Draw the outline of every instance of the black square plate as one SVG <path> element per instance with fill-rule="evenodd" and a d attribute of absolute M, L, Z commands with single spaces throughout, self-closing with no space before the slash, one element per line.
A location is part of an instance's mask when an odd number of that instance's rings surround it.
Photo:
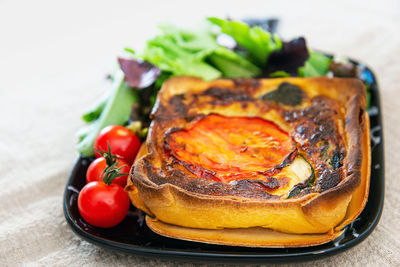
<path fill-rule="evenodd" d="M 151 257 L 168 259 L 219 263 L 223 262 L 246 263 L 289 262 L 311 260 L 335 254 L 350 248 L 361 242 L 374 230 L 381 216 L 384 200 L 384 151 L 379 90 L 375 76 L 369 68 L 355 61 L 351 61 L 362 70 L 359 78 L 369 87 L 370 106 L 368 111 L 370 118 L 372 155 L 370 187 L 368 201 L 364 210 L 355 221 L 346 227 L 344 233 L 336 239 L 328 243 L 321 245 L 309 247 L 287 248 L 254 248 L 213 245 L 174 239 L 161 236 L 154 233 L 145 225 L 143 213 L 132 206 L 127 216 L 122 223 L 112 228 L 106 229 L 97 228 L 87 224 L 80 216 L 77 205 L 78 193 L 85 184 L 86 171 L 92 159 L 80 158 L 76 162 L 66 186 L 64 197 L 64 213 L 67 221 L 75 232 L 84 239 L 96 245 L 122 252 Z"/>

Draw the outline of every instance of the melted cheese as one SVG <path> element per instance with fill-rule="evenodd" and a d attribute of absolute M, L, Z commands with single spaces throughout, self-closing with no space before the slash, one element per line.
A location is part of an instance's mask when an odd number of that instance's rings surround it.
<path fill-rule="evenodd" d="M 290 192 L 296 184 L 306 181 L 310 176 L 312 174 L 312 170 L 310 165 L 302 156 L 297 156 L 295 160 L 289 165 L 282 169 L 278 174 L 274 175 L 275 179 L 281 180 L 287 178 L 288 181 L 286 186 L 278 188 L 272 192 L 269 193 L 284 198 L 288 196 Z"/>

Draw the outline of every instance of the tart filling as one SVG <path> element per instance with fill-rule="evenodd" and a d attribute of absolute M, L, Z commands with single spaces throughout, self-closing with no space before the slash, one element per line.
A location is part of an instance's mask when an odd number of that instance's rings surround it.
<path fill-rule="evenodd" d="M 219 182 L 235 184 L 237 180 L 251 179 L 259 181 L 258 185 L 270 194 L 282 197 L 287 197 L 289 191 L 294 185 L 303 181 L 311 175 L 312 169 L 302 156 L 297 156 L 297 147 L 290 135 L 273 122 L 257 117 L 231 117 L 215 114 L 211 114 L 197 119 L 182 129 L 172 128 L 166 134 L 164 140 L 164 147 L 167 155 L 173 158 L 175 162 L 183 166 L 197 177 Z"/>
<path fill-rule="evenodd" d="M 286 165 L 291 163 L 296 155 L 296 146 L 289 135 L 272 122 L 260 118 L 242 117 L 228 117 L 215 114 L 211 114 L 195 122 L 184 129 L 173 131 L 167 134 L 165 140 L 165 147 L 167 151 L 190 171 L 200 177 L 223 182 L 228 182 L 240 179 L 257 179 L 264 180 L 269 177 L 278 172 Z"/>

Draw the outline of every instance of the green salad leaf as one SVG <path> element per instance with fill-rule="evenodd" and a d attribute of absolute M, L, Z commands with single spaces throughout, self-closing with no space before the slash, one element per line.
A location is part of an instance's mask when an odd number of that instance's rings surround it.
<path fill-rule="evenodd" d="M 163 71 L 171 72 L 175 75 L 187 75 L 200 77 L 206 80 L 210 80 L 218 78 L 221 76 L 221 72 L 204 61 L 204 57 L 196 53 L 192 53 L 179 46 L 170 39 L 161 37 L 157 37 L 154 39 L 149 41 L 145 50 L 143 58 L 159 68 Z"/>
<path fill-rule="evenodd" d="M 257 26 L 251 27 L 244 23 L 238 21 L 234 21 L 226 20 L 214 17 L 211 17 L 207 20 L 220 27 L 222 32 L 231 36 L 241 46 L 245 48 L 248 52 L 250 57 L 254 63 L 261 67 L 265 67 L 268 56 L 275 50 L 280 50 L 282 47 L 282 43 L 278 36 L 270 33 Z"/>
<path fill-rule="evenodd" d="M 332 59 L 320 53 L 313 51 L 309 51 L 309 55 L 310 55 L 308 59 L 305 63 L 304 66 L 299 68 L 298 71 L 298 75 L 301 77 L 307 77 L 324 76 L 328 73 L 330 64 L 331 64 L 332 60 Z"/>
<path fill-rule="evenodd" d="M 175 26 L 169 25 L 162 25 L 158 27 L 163 31 L 163 36 L 172 39 L 174 43 L 178 46 L 184 49 L 193 53 L 198 53 L 198 57 L 204 57 L 214 50 L 219 46 L 215 40 L 215 38 L 208 29 L 204 29 L 190 30 L 182 29 Z"/>
<path fill-rule="evenodd" d="M 104 106 L 99 117 L 90 124 L 85 127 L 78 133 L 80 141 L 77 146 L 77 150 L 84 156 L 89 157 L 94 155 L 93 147 L 95 139 L 102 128 L 111 125 L 124 125 L 129 119 L 132 105 L 138 102 L 137 91 L 131 89 L 124 81 L 124 75 L 121 70 L 118 70 L 114 76 L 111 93 Z"/>
<path fill-rule="evenodd" d="M 161 28 L 165 31 L 162 35 L 157 36 L 153 39 L 148 41 L 143 55 L 143 59 L 148 61 L 159 68 L 163 71 L 173 73 L 173 75 L 187 75 L 199 77 L 208 80 L 216 79 L 222 76 L 222 73 L 214 67 L 205 62 L 205 57 L 211 53 L 217 46 L 212 46 L 207 37 L 203 40 L 200 36 L 205 36 L 203 35 L 197 36 L 196 33 L 190 34 L 186 32 L 170 28 Z"/>
<path fill-rule="evenodd" d="M 180 75 L 187 75 L 199 77 L 207 80 L 211 80 L 222 77 L 254 77 L 260 73 L 260 69 L 251 62 L 239 54 L 224 47 L 218 44 L 214 35 L 208 30 L 189 31 L 177 28 L 173 26 L 162 26 L 160 28 L 163 33 L 148 41 L 142 57 L 165 72 L 171 73 L 173 76 Z"/>
<path fill-rule="evenodd" d="M 243 78 L 249 78 L 257 76 L 261 71 L 257 66 L 253 64 L 237 53 L 224 47 L 218 47 L 208 58 L 223 74 L 224 77 L 231 78 L 236 78 L 234 77 Z"/>
<path fill-rule="evenodd" d="M 269 74 L 270 79 L 271 78 L 277 78 L 286 77 L 290 77 L 291 75 L 285 71 L 276 71 Z"/>
<path fill-rule="evenodd" d="M 83 121 L 89 123 L 99 118 L 107 102 L 107 100 L 109 96 L 107 95 L 105 95 L 96 103 L 87 110 L 82 116 Z"/>

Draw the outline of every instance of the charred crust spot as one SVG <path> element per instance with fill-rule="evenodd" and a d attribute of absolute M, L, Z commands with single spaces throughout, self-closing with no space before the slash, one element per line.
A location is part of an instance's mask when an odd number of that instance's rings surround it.
<path fill-rule="evenodd" d="M 293 123 L 295 124 L 295 140 L 301 144 L 309 144 L 315 147 L 318 142 L 334 139 L 338 139 L 340 137 L 337 126 L 334 120 L 338 113 L 332 108 L 333 104 L 333 101 L 323 96 L 317 96 L 312 99 L 312 105 L 304 109 L 285 111 L 283 113 L 286 122 Z"/>
<path fill-rule="evenodd" d="M 204 90 L 203 95 L 212 97 L 216 100 L 220 101 L 224 103 L 232 102 L 237 101 L 245 101 L 252 100 L 252 98 L 243 91 L 238 91 L 232 90 L 232 88 L 211 87 L 205 91 Z"/>
<path fill-rule="evenodd" d="M 169 99 L 167 104 L 166 105 L 161 103 L 156 102 L 156 103 L 151 114 L 150 115 L 150 119 L 160 122 L 168 121 L 173 117 L 181 118 L 185 118 L 186 115 L 188 111 L 188 107 L 184 102 L 185 98 L 184 94 L 177 94 L 179 95 L 174 95 Z"/>
<path fill-rule="evenodd" d="M 269 178 L 268 182 L 262 181 L 258 181 L 264 186 L 268 188 L 273 189 L 279 188 L 280 185 L 278 180 L 276 178 L 272 177 L 270 178 Z"/>
<path fill-rule="evenodd" d="M 363 109 L 359 109 L 358 120 L 359 124 L 362 125 L 364 120 L 364 111 Z"/>
<path fill-rule="evenodd" d="M 269 193 L 268 194 L 268 190 L 274 189 L 279 187 L 279 181 L 274 178 L 270 178 L 270 181 L 266 181 L 247 179 L 240 180 L 236 181 L 232 181 L 229 185 L 233 191 L 234 195 L 248 197 L 256 198 L 273 199 L 277 199 L 279 198 Z"/>
<path fill-rule="evenodd" d="M 302 101 L 306 94 L 305 93 L 301 88 L 296 85 L 286 82 L 284 82 L 279 85 L 277 89 L 262 96 L 261 97 L 262 100 L 277 102 L 288 106 L 296 106 L 302 103 Z"/>
<path fill-rule="evenodd" d="M 257 180 L 251 179 L 245 179 L 236 181 L 236 183 L 231 182 L 231 184 L 237 185 L 240 186 L 247 185 L 247 186 L 251 185 L 251 186 L 260 190 L 267 190 L 279 188 L 280 185 L 278 180 L 276 178 L 272 177 L 271 176 L 268 180 L 268 181 Z"/>
<path fill-rule="evenodd" d="M 332 157 L 330 158 L 329 163 L 330 165 L 333 170 L 337 169 L 343 166 L 344 153 L 336 149 L 333 153 Z"/>
<path fill-rule="evenodd" d="M 308 187 L 303 189 L 294 197 L 296 197 L 300 198 L 301 197 L 315 192 L 315 189 L 312 187 Z"/>
<path fill-rule="evenodd" d="M 320 158 L 326 158 L 328 157 L 329 145 L 329 141 L 328 143 L 325 139 L 325 141 L 322 141 L 317 144 L 317 145 L 319 149 Z"/>
<path fill-rule="evenodd" d="M 180 117 L 184 117 L 186 115 L 187 111 L 187 107 L 184 103 L 184 98 L 185 98 L 184 94 L 177 94 L 179 95 L 174 95 L 170 98 L 168 102 L 171 107 L 173 107 L 175 113 Z"/>
<path fill-rule="evenodd" d="M 233 79 L 233 81 L 235 85 L 235 87 L 242 88 L 241 90 L 249 91 L 251 92 L 257 90 L 261 85 L 260 81 L 257 79 L 235 78 L 237 79 Z"/>
<path fill-rule="evenodd" d="M 319 178 L 318 176 L 316 187 L 317 191 L 322 192 L 334 187 L 338 185 L 342 179 L 343 177 L 343 171 L 341 168 L 333 170 L 332 170 L 328 168 L 325 168 L 319 172 Z"/>

